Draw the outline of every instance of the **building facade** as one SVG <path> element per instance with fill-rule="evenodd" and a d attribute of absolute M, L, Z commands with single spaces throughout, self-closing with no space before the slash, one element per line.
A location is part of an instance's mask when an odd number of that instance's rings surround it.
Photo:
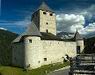
<path fill-rule="evenodd" d="M 64 40 L 57 36 L 56 33 L 56 16 L 54 12 L 43 2 L 39 8 L 33 13 L 31 21 L 31 25 L 29 25 L 28 29 L 22 34 L 15 39 L 12 43 L 13 43 L 12 56 L 12 63 L 14 66 L 25 67 L 23 68 L 34 69 L 40 67 L 43 65 L 51 64 L 52 63 L 63 62 L 64 59 L 63 59 L 66 54 L 71 57 L 75 57 L 76 55 L 76 53 L 82 52 L 84 48 L 84 43 L 83 39 L 79 33 L 77 32 L 76 32 L 74 37 L 73 40 Z M 80 51 L 77 51 L 78 50 Z"/>

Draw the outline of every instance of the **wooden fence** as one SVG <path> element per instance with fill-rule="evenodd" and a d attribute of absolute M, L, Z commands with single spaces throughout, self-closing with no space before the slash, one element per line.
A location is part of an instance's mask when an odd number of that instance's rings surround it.
<path fill-rule="evenodd" d="M 95 75 L 95 54 L 78 54 L 75 58 L 71 59 L 70 60 L 70 70 L 69 75 Z"/>

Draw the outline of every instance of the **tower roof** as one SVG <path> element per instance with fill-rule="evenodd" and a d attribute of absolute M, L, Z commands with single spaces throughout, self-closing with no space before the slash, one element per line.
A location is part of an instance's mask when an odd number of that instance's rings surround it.
<path fill-rule="evenodd" d="M 79 33 L 77 30 L 74 37 L 76 41 L 77 40 L 83 40 L 83 38 Z"/>
<path fill-rule="evenodd" d="M 42 3 L 38 9 L 39 10 L 44 10 L 48 11 L 53 12 L 53 10 L 49 8 L 47 4 L 44 2 L 42 2 Z"/>
<path fill-rule="evenodd" d="M 19 41 L 21 40 L 23 36 L 41 36 L 41 34 L 33 21 L 32 21 L 31 25 L 28 27 L 27 31 L 23 33 L 14 40 L 13 43 L 17 42 L 21 42 Z"/>

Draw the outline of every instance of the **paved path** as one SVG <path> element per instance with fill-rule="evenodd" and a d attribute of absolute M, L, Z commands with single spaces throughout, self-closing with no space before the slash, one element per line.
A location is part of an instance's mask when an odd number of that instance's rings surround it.
<path fill-rule="evenodd" d="M 52 72 L 47 75 L 70 75 L 68 74 L 69 70 L 69 66 L 68 68 L 59 70 L 57 71 Z"/>

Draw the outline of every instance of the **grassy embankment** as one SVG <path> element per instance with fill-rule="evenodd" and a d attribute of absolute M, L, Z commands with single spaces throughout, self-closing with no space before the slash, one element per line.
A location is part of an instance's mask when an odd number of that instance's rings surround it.
<path fill-rule="evenodd" d="M 64 64 L 60 63 L 52 64 L 43 66 L 39 68 L 31 70 L 32 71 L 25 71 L 24 69 L 15 67 L 7 66 L 0 66 L 0 75 L 46 75 L 46 71 L 48 73 L 57 69 L 59 69 L 69 65 L 69 62 L 64 62 Z"/>

